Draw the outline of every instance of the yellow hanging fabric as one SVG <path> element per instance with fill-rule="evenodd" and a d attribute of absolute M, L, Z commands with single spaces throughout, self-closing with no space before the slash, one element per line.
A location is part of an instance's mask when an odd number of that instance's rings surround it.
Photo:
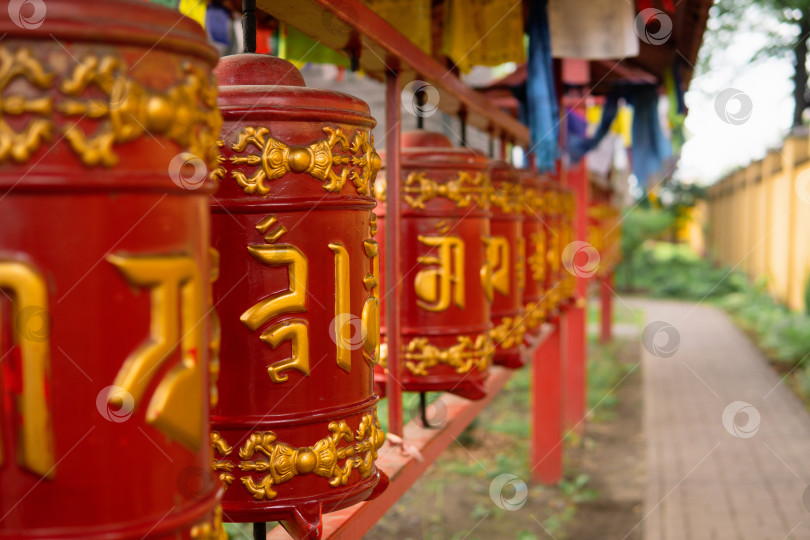
<path fill-rule="evenodd" d="M 408 38 L 427 54 L 431 54 L 431 32 L 432 4 L 431 0 L 364 0 L 365 4 L 377 14 L 401 33 Z"/>
<path fill-rule="evenodd" d="M 632 146 L 632 125 L 633 115 L 632 108 L 626 105 L 623 105 L 619 107 L 616 118 L 612 124 L 611 131 L 621 136 L 625 147 L 630 149 Z"/>
<path fill-rule="evenodd" d="M 626 105 L 621 105 L 618 109 L 616 117 L 611 125 L 610 132 L 617 135 L 621 136 L 624 146 L 628 148 L 632 147 L 632 109 Z M 592 104 L 587 106 L 586 113 L 586 118 L 589 128 L 589 134 L 598 126 L 601 120 L 603 108 L 601 105 Z"/>
<path fill-rule="evenodd" d="M 180 12 L 186 16 L 195 20 L 204 28 L 205 26 L 205 19 L 208 1 L 203 0 L 181 0 L 178 7 Z"/>
<path fill-rule="evenodd" d="M 462 72 L 468 72 L 473 65 L 494 66 L 509 62 L 525 62 L 525 52 L 523 40 L 524 29 L 523 24 L 522 3 L 514 0 L 445 0 L 445 15 L 442 47 L 441 52 L 453 61 Z"/>

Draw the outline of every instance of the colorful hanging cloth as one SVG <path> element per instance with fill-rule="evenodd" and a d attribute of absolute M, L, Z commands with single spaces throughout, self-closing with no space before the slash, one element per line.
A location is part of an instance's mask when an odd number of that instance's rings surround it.
<path fill-rule="evenodd" d="M 602 111 L 602 115 L 598 126 L 592 137 L 587 137 L 579 136 L 569 130 L 567 140 L 567 146 L 568 152 L 573 162 L 577 162 L 588 152 L 595 148 L 609 131 L 613 123 L 617 116 L 620 92 L 614 90 L 608 96 Z"/>
<path fill-rule="evenodd" d="M 364 3 L 382 18 L 421 49 L 424 53 L 432 54 L 431 24 L 432 16 L 432 0 L 364 0 Z"/>
<path fill-rule="evenodd" d="M 602 59 L 620 59 L 639 55 L 639 39 L 635 31 L 634 24 L 636 15 L 633 4 L 625 0 L 549 0 L 549 15 L 551 34 L 552 53 L 555 58 Z"/>
<path fill-rule="evenodd" d="M 231 46 L 231 18 L 230 11 L 216 1 L 208 5 L 205 17 L 205 27 L 209 37 L 223 53 L 227 53 Z"/>
<path fill-rule="evenodd" d="M 325 46 L 319 42 L 288 25 L 280 24 L 280 36 L 278 52 L 279 57 L 290 61 L 299 68 L 306 63 L 332 64 L 349 68 L 350 61 L 347 56 Z"/>
<path fill-rule="evenodd" d="M 147 0 L 153 3 L 176 10 L 199 23 L 205 29 L 205 23 L 208 0 Z"/>
<path fill-rule="evenodd" d="M 527 65 L 526 103 L 527 121 L 530 129 L 532 145 L 531 152 L 535 157 L 537 167 L 541 171 L 550 171 L 554 169 L 556 160 L 559 154 L 559 107 L 556 94 L 551 54 L 551 50 L 547 12 L 547 0 L 534 0 L 530 5 L 528 25 L 529 37 L 529 57 Z"/>
<path fill-rule="evenodd" d="M 514 0 L 445 0 L 444 26 L 441 53 L 450 58 L 461 71 L 467 73 L 474 65 L 495 66 L 509 62 L 523 63 L 525 57 L 522 3 Z"/>
<path fill-rule="evenodd" d="M 633 142 L 633 171 L 640 186 L 645 187 L 652 176 L 661 172 L 667 159 L 672 155 L 671 145 L 666 139 L 662 131 L 659 119 L 658 108 L 659 96 L 655 85 L 642 85 L 634 87 L 630 87 L 630 91 L 625 94 L 628 102 L 634 110 L 632 134 Z"/>

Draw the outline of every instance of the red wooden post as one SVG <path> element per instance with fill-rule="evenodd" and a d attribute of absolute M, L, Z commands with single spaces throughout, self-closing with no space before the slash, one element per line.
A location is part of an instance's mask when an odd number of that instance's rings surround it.
<path fill-rule="evenodd" d="M 561 329 L 558 325 L 534 352 L 532 362 L 532 424 L 530 458 L 532 480 L 543 484 L 554 484 L 561 480 L 563 469 L 563 421 L 562 392 L 563 380 L 561 352 Z"/>
<path fill-rule="evenodd" d="M 388 351 L 388 374 L 386 382 L 386 395 L 388 399 L 389 432 L 401 436 L 403 432 L 403 419 L 402 392 L 399 380 L 401 363 L 400 359 L 401 323 L 400 315 L 401 301 L 400 273 L 401 263 L 400 233 L 401 229 L 400 206 L 400 172 L 401 120 L 399 74 L 395 71 L 388 71 L 386 78 L 386 128 L 388 132 L 386 137 L 387 179 L 388 189 L 386 207 L 385 247 L 386 245 L 384 273 L 387 277 L 386 304 L 386 324 Z"/>
<path fill-rule="evenodd" d="M 587 335 L 586 331 L 587 289 L 587 279 L 577 276 L 576 285 L 575 300 L 561 318 L 565 339 L 563 346 L 563 356 L 565 360 L 565 391 L 564 424 L 567 428 L 576 426 L 581 429 L 580 421 L 584 418 L 586 403 L 586 354 Z M 588 180 L 584 157 L 579 164 L 570 168 L 567 172 L 568 185 L 574 190 L 576 202 L 574 221 L 574 240 L 587 241 Z"/>
<path fill-rule="evenodd" d="M 612 303 L 614 274 L 612 271 L 600 280 L 600 300 L 601 308 L 600 321 L 601 325 L 600 332 L 600 343 L 609 343 L 612 339 L 612 316 L 613 308 Z"/>

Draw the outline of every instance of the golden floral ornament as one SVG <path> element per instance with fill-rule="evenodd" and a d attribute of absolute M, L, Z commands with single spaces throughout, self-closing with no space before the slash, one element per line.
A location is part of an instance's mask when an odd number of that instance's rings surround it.
<path fill-rule="evenodd" d="M 440 348 L 431 344 L 427 337 L 418 337 L 411 340 L 406 347 L 404 355 L 405 367 L 415 375 L 427 376 L 427 370 L 438 365 L 447 365 L 455 369 L 456 373 L 463 374 L 469 372 L 475 367 L 480 371 L 484 371 L 490 363 L 493 352 L 493 343 L 488 332 L 475 337 L 469 336 L 457 336 L 458 344 L 445 348 Z"/>
<path fill-rule="evenodd" d="M 542 301 L 537 303 L 533 302 L 527 303 L 524 307 L 524 313 L 522 322 L 525 331 L 532 331 L 540 327 L 545 320 L 548 307 L 548 295 Z"/>
<path fill-rule="evenodd" d="M 232 453 L 232 448 L 225 441 L 218 432 L 213 431 L 210 435 L 211 442 L 213 451 L 212 456 L 212 470 L 219 473 L 219 479 L 223 482 L 225 490 L 231 485 L 234 479 L 232 472 L 235 466 L 233 463 L 227 460 L 215 458 L 215 454 L 225 458 Z"/>
<path fill-rule="evenodd" d="M 130 76 L 128 66 L 118 57 L 89 55 L 82 58 L 67 78 L 62 80 L 59 89 L 67 97 L 57 105 L 58 110 L 68 117 L 89 118 L 99 121 L 95 132 L 86 133 L 80 129 L 77 122 L 65 128 L 65 138 L 86 165 L 114 166 L 119 159 L 112 149 L 114 145 L 133 141 L 143 136 L 163 135 L 211 165 L 215 162 L 217 140 L 222 122 L 216 103 L 216 87 L 210 77 L 201 69 L 188 62 L 182 63 L 180 83 L 164 91 L 155 91 L 142 86 Z M 98 88 L 104 97 L 100 99 L 84 96 L 90 86 Z"/>
<path fill-rule="evenodd" d="M 251 145 L 260 150 L 261 154 L 234 155 L 229 158 L 232 164 L 259 167 L 252 175 L 248 176 L 240 169 L 231 170 L 231 175 L 246 193 L 265 196 L 271 191 L 267 182 L 282 177 L 289 173 L 303 173 L 323 182 L 323 189 L 329 192 L 340 192 L 349 179 L 354 184 L 358 194 L 367 195 L 381 165 L 381 159 L 374 149 L 373 138 L 368 131 L 358 130 L 350 143 L 342 128 L 322 127 L 327 139 L 317 141 L 306 146 L 290 146 L 270 136 L 269 128 L 247 126 L 238 134 L 236 142 L 232 144 L 232 151 L 242 153 Z M 225 169 L 216 175 L 221 179 Z M 348 155 L 340 154 L 338 150 L 348 153 Z"/>
<path fill-rule="evenodd" d="M 0 163 L 10 158 L 19 163 L 27 161 L 43 142 L 52 139 L 55 124 L 53 110 L 64 115 L 63 138 L 86 166 L 104 165 L 111 168 L 119 161 L 113 146 L 134 141 L 145 136 L 163 135 L 188 151 L 213 163 L 215 144 L 222 122 L 216 103 L 216 85 L 205 71 L 188 62 L 182 64 L 178 83 L 164 91 L 144 87 L 129 75 L 129 67 L 120 57 L 109 55 L 100 57 L 92 54 L 79 57 L 72 68 L 63 72 L 52 71 L 27 48 L 12 50 L 0 45 Z M 6 119 L 23 115 L 34 115 L 20 132 L 12 129 Z M 32 97 L 24 93 L 5 93 L 10 88 L 24 88 L 17 79 L 26 79 L 28 87 L 41 92 L 40 96 Z M 79 128 L 79 120 L 87 119 L 97 126 L 91 134 Z M 53 65 L 63 66 L 54 59 Z"/>
<path fill-rule="evenodd" d="M 228 540 L 228 535 L 224 527 L 222 516 L 222 509 L 220 505 L 217 505 L 214 510 L 213 516 L 210 521 L 205 521 L 193 526 L 190 532 L 191 538 L 197 540 Z"/>
<path fill-rule="evenodd" d="M 503 182 L 494 186 L 490 191 L 490 203 L 492 208 L 497 208 L 502 212 L 508 214 L 520 214 L 524 203 L 524 192 L 521 186 L 507 182 Z"/>
<path fill-rule="evenodd" d="M 456 207 L 463 208 L 475 204 L 484 209 L 489 209 L 489 194 L 491 190 L 489 175 L 480 172 L 473 176 L 465 171 L 459 171 L 457 178 L 446 183 L 439 183 L 431 179 L 423 172 L 409 173 L 404 185 L 404 200 L 412 207 L 416 209 L 424 209 L 426 202 L 438 197 L 445 198 L 456 203 Z"/>
<path fill-rule="evenodd" d="M 540 216 L 547 207 L 542 194 L 533 189 L 525 189 L 522 194 L 521 200 L 524 212 L 528 215 L 536 215 Z"/>
<path fill-rule="evenodd" d="M 17 162 L 25 162 L 44 140 L 50 140 L 52 136 L 52 125 L 51 116 L 53 105 L 51 97 L 46 95 L 38 98 L 31 98 L 22 93 L 18 94 L 4 95 L 4 91 L 15 83 L 15 79 L 25 79 L 29 85 L 40 90 L 49 89 L 55 74 L 47 72 L 41 62 L 33 57 L 29 49 L 21 48 L 12 53 L 8 48 L 0 46 L 0 163 L 10 158 Z M 23 115 L 35 115 L 20 132 L 16 131 L 6 122 L 7 118 Z"/>
<path fill-rule="evenodd" d="M 519 316 L 515 317 L 504 317 L 497 326 L 490 331 L 490 335 L 494 344 L 504 349 L 508 349 L 519 345 L 523 342 L 523 337 L 527 329 L 525 323 L 523 313 Z"/>
<path fill-rule="evenodd" d="M 380 426 L 376 411 L 363 417 L 356 431 L 352 431 L 345 420 L 329 422 L 328 429 L 332 434 L 307 447 L 295 447 L 277 440 L 275 433 L 270 431 L 252 433 L 238 451 L 238 463 L 223 459 L 218 462 L 229 461 L 231 471 L 235 466 L 244 473 L 265 473 L 258 481 L 252 474 L 243 474 L 239 479 L 255 500 L 273 500 L 278 494 L 272 487 L 292 480 L 295 476 L 311 474 L 329 479 L 329 485 L 335 488 L 346 485 L 352 471 L 357 469 L 362 479 L 371 476 L 378 453 L 385 441 L 385 434 Z M 233 451 L 215 431 L 212 436 L 213 449 L 225 458 L 230 457 Z M 221 465 L 218 469 L 215 462 L 214 471 L 225 470 Z M 234 480 L 223 480 L 227 486 Z M 340 446 L 342 442 L 351 443 Z"/>

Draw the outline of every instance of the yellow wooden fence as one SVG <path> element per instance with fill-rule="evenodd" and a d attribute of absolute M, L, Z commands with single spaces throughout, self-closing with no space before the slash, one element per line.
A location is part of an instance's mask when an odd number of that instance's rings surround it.
<path fill-rule="evenodd" d="M 706 248 L 717 260 L 745 273 L 753 279 L 765 277 L 771 291 L 793 309 L 804 309 L 804 289 L 810 275 L 810 141 L 807 136 L 791 136 L 786 140 L 782 149 L 770 151 L 765 158 L 731 174 L 709 188 L 706 206 L 703 216 Z"/>

